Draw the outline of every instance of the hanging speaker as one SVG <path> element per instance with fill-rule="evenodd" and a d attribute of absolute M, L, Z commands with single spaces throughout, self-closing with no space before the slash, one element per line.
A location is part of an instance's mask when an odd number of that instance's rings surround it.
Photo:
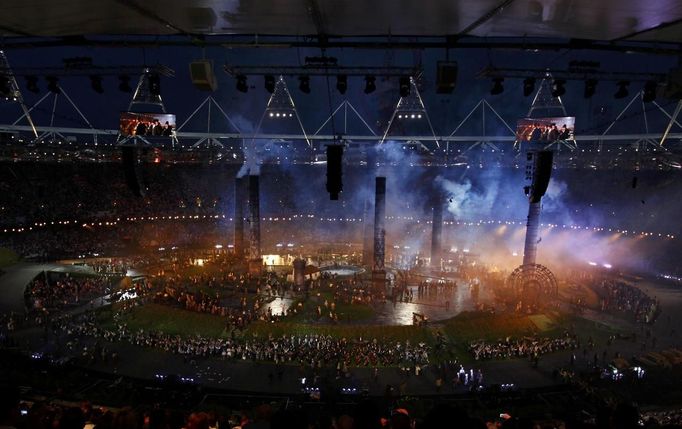
<path fill-rule="evenodd" d="M 553 151 L 539 151 L 534 154 L 535 158 L 535 162 L 531 187 L 530 198 L 531 202 L 540 202 L 541 197 L 545 195 L 549 182 L 553 165 Z"/>
<path fill-rule="evenodd" d="M 343 145 L 329 145 L 327 148 L 327 179 L 326 188 L 330 195 L 330 200 L 338 200 L 339 194 L 343 190 L 342 177 L 342 167 Z"/>
<path fill-rule="evenodd" d="M 143 197 L 145 188 L 140 182 L 138 174 L 138 159 L 137 148 L 130 146 L 124 146 L 121 148 L 122 154 L 122 163 L 125 179 L 128 187 L 135 196 Z"/>
<path fill-rule="evenodd" d="M 190 69 L 191 81 L 196 88 L 205 91 L 215 91 L 218 87 L 216 78 L 213 69 L 213 65 L 210 61 L 204 60 L 201 60 L 190 63 Z"/>
<path fill-rule="evenodd" d="M 437 63 L 436 86 L 436 94 L 450 94 L 455 90 L 458 73 L 458 66 L 457 62 L 452 62 L 440 61 Z"/>

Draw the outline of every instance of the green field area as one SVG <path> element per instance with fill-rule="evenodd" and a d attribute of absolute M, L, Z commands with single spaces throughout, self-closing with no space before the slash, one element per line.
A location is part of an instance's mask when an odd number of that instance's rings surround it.
<path fill-rule="evenodd" d="M 517 336 L 530 335 L 537 331 L 537 327 L 528 317 L 505 314 L 504 315 L 469 312 L 464 312 L 449 320 L 443 323 L 443 329 L 448 337 L 456 341 L 468 341 L 480 339 L 494 340 L 508 336 Z"/>
<path fill-rule="evenodd" d="M 497 314 L 470 312 L 465 312 L 445 322 L 424 327 L 408 326 L 389 326 L 366 324 L 336 324 L 287 321 L 278 323 L 254 322 L 244 330 L 235 332 L 238 337 L 257 338 L 280 337 L 284 335 L 326 335 L 336 338 L 375 340 L 380 342 L 409 341 L 414 344 L 423 342 L 432 346 L 436 344 L 438 332 L 444 334 L 448 346 L 445 351 L 434 352 L 432 357 L 435 362 L 454 357 L 466 362 L 472 359 L 467 350 L 470 341 L 481 339 L 492 341 L 503 339 L 508 336 L 516 338 L 535 334 L 551 337 L 562 335 L 568 330 L 575 330 L 583 340 L 590 336 L 596 341 L 603 341 L 616 332 L 604 325 L 578 317 L 552 313 L 528 316 L 524 315 Z M 208 314 L 193 312 L 174 307 L 156 304 L 147 304 L 122 315 L 122 319 L 131 329 L 141 329 L 188 337 L 197 335 L 216 338 L 230 336 L 223 317 Z M 111 309 L 101 309 L 99 320 L 105 326 L 112 324 Z"/>
<path fill-rule="evenodd" d="M 433 343 L 434 339 L 429 329 L 410 326 L 353 325 L 306 324 L 302 323 L 272 323 L 258 322 L 250 325 L 247 329 L 247 334 L 261 337 L 289 335 L 328 335 L 335 338 L 360 339 L 376 339 L 380 341 L 403 341 Z"/>
<path fill-rule="evenodd" d="M 440 331 L 452 342 L 467 342 L 480 339 L 494 341 L 509 336 L 516 337 L 536 334 L 550 337 L 563 334 L 567 329 L 574 329 L 584 336 L 590 335 L 596 338 L 606 337 L 616 332 L 603 325 L 580 318 L 555 314 L 520 316 L 505 314 L 500 315 L 485 313 L 465 312 L 445 322 L 424 327 L 408 326 L 389 326 L 369 324 L 340 324 L 300 322 L 289 320 L 277 323 L 255 322 L 248 326 L 244 332 L 240 334 L 260 337 L 279 336 L 287 334 L 300 335 L 330 335 L 336 338 L 370 338 L 379 340 L 425 342 L 431 344 L 435 341 L 435 332 Z M 199 335 L 213 337 L 225 336 L 225 321 L 222 317 L 209 314 L 193 312 L 178 308 L 159 304 L 147 304 L 123 315 L 123 319 L 130 327 L 161 331 L 166 333 L 187 336 Z M 101 321 L 106 323 L 111 311 L 103 310 Z"/>
<path fill-rule="evenodd" d="M 148 331 L 158 331 L 173 335 L 178 335 L 187 337 L 192 336 L 216 337 L 225 336 L 225 320 L 219 316 L 203 313 L 193 312 L 178 308 L 153 303 L 138 307 L 122 315 L 122 319 L 132 330 L 141 329 Z M 104 327 L 112 323 L 110 310 L 103 309 L 100 313 L 100 321 Z"/>
<path fill-rule="evenodd" d="M 0 248 L 0 267 L 5 267 L 16 263 L 20 260 L 17 254 L 11 250 L 6 248 Z"/>
<path fill-rule="evenodd" d="M 319 297 L 315 296 L 306 301 L 300 300 L 293 305 L 298 306 L 299 302 L 303 309 L 296 314 L 288 316 L 285 321 L 297 323 L 318 321 L 317 307 L 319 306 L 322 311 L 322 320 L 329 321 L 328 315 L 329 309 L 324 306 L 324 301 L 332 302 L 334 295 L 330 292 L 322 292 Z M 368 321 L 374 317 L 375 312 L 371 306 L 364 304 L 357 304 L 337 303 L 335 309 L 339 322 L 361 321 Z"/>

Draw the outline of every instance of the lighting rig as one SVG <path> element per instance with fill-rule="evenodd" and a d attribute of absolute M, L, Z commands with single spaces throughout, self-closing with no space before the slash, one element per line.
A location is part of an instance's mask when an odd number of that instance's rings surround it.
<path fill-rule="evenodd" d="M 279 65 L 257 66 L 238 66 L 224 65 L 225 72 L 236 79 L 236 88 L 243 93 L 248 91 L 248 76 L 264 76 L 264 88 L 270 93 L 274 92 L 275 75 L 296 77 L 299 82 L 299 90 L 306 94 L 311 93 L 310 78 L 320 76 L 326 77 L 331 76 L 336 78 L 336 90 L 343 95 L 348 90 L 351 77 L 362 77 L 364 81 L 363 93 L 368 94 L 373 93 L 376 89 L 376 77 L 400 77 L 399 83 L 401 96 L 408 96 L 410 89 L 409 76 L 419 75 L 420 69 L 413 67 L 379 67 L 357 66 L 341 66 L 335 57 L 321 57 L 305 57 L 305 65 L 299 66 Z"/>
<path fill-rule="evenodd" d="M 0 67 L 0 93 L 3 88 L 3 76 L 24 76 L 26 89 L 31 92 L 36 93 L 40 92 L 39 76 L 44 76 L 47 90 L 56 94 L 60 92 L 59 87 L 60 78 L 68 76 L 74 76 L 87 78 L 93 91 L 99 94 L 103 94 L 105 89 L 104 78 L 110 76 L 116 77 L 119 82 L 118 89 L 122 92 L 131 92 L 132 88 L 130 84 L 131 76 L 138 76 L 143 69 L 148 69 L 151 75 L 156 76 L 174 77 L 175 73 L 173 69 L 163 65 L 148 66 L 140 65 L 100 66 L 94 65 L 90 57 L 63 58 L 63 67 L 13 67 L 10 71 L 9 67 Z M 150 86 L 152 91 L 160 87 L 159 79 L 153 78 Z"/>
<path fill-rule="evenodd" d="M 398 119 L 421 119 L 423 116 L 421 112 L 409 113 L 401 113 L 397 115 Z"/>
<path fill-rule="evenodd" d="M 565 94 L 567 81 L 584 81 L 584 98 L 590 98 L 595 94 L 598 81 L 611 81 L 616 83 L 616 91 L 613 96 L 618 99 L 627 97 L 629 93 L 628 88 L 632 82 L 643 82 L 643 89 L 645 94 L 644 101 L 649 102 L 654 101 L 659 89 L 663 89 L 667 81 L 668 75 L 661 73 L 635 73 L 602 71 L 598 69 L 599 64 L 592 62 L 577 62 L 573 61 L 567 70 L 545 69 L 532 69 L 500 68 L 492 66 L 488 66 L 478 73 L 477 78 L 490 78 L 493 84 L 490 93 L 496 96 L 504 92 L 503 82 L 505 78 L 516 78 L 523 79 L 523 95 L 527 97 L 534 93 L 536 81 L 548 78 L 552 79 L 551 85 L 552 96 L 559 97 Z"/>

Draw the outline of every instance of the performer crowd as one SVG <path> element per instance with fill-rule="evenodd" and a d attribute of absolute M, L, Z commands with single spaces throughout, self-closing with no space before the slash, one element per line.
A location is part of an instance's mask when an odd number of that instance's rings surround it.
<path fill-rule="evenodd" d="M 646 323 L 652 323 L 660 312 L 660 304 L 657 298 L 652 298 L 639 288 L 621 281 L 613 280 L 602 280 L 597 289 L 601 293 L 600 302 L 600 310 L 606 312 L 624 312 L 632 315 L 637 322 Z"/>
<path fill-rule="evenodd" d="M 220 357 L 234 360 L 288 364 L 293 363 L 316 368 L 335 366 L 340 371 L 346 366 L 364 366 L 368 367 L 400 365 L 406 362 L 416 365 L 426 365 L 429 361 L 429 348 L 423 343 L 415 344 L 359 338 L 350 339 L 319 335 L 284 335 L 280 337 L 258 338 L 208 338 L 199 336 L 188 338 L 156 332 L 129 329 L 125 323 L 116 323 L 113 328 L 103 328 L 97 325 L 93 314 L 88 313 L 77 316 L 66 316 L 54 322 L 52 328 L 76 341 L 85 337 L 108 342 L 124 342 L 143 347 L 155 348 L 182 355 L 188 358 L 211 357 Z"/>
<path fill-rule="evenodd" d="M 26 287 L 25 296 L 27 307 L 32 311 L 38 311 L 58 309 L 63 309 L 69 306 L 75 306 L 87 303 L 90 300 L 104 295 L 110 290 L 114 282 L 121 279 L 115 279 L 104 277 L 71 277 L 65 276 L 56 280 L 48 280 L 42 275 L 33 281 Z"/>
<path fill-rule="evenodd" d="M 568 334 L 559 338 L 551 338 L 525 337 L 517 339 L 506 338 L 504 341 L 500 341 L 495 343 L 482 340 L 471 342 L 469 346 L 469 350 L 476 360 L 515 358 L 536 358 L 541 355 L 563 350 L 572 350 L 578 348 L 579 344 L 577 338 Z"/>

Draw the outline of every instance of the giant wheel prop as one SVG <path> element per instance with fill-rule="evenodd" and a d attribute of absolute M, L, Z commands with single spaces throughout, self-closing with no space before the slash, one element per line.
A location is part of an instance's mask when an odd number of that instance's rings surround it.
<path fill-rule="evenodd" d="M 513 271 L 508 278 L 506 284 L 507 288 L 512 294 L 517 303 L 520 302 L 525 306 L 529 306 L 535 309 L 543 307 L 551 301 L 558 297 L 558 288 L 557 281 L 553 273 L 545 266 L 538 264 L 528 264 L 520 266 Z"/>

